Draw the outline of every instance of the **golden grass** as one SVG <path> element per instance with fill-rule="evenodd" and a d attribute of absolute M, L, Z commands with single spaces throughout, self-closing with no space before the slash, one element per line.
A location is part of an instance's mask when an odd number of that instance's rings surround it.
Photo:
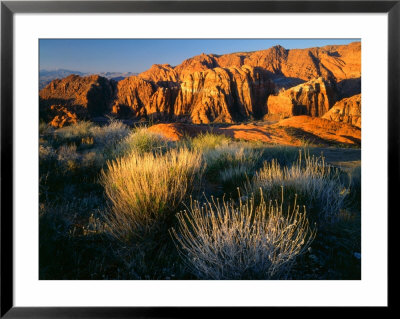
<path fill-rule="evenodd" d="M 164 137 L 157 133 L 151 131 L 146 127 L 138 127 L 121 142 L 117 147 L 115 151 L 116 154 L 122 156 L 134 151 L 141 153 L 149 152 L 154 151 L 166 150 L 168 145 L 168 141 Z"/>
<path fill-rule="evenodd" d="M 133 235 L 148 232 L 161 223 L 166 221 L 183 200 L 194 184 L 196 176 L 202 175 L 203 170 L 200 153 L 185 149 L 171 149 L 164 154 L 160 153 L 149 153 L 141 154 L 134 152 L 126 156 L 107 163 L 107 169 L 102 171 L 100 182 L 103 186 L 110 204 L 110 209 L 106 218 L 111 233 L 119 238 L 126 239 Z"/>
<path fill-rule="evenodd" d="M 194 149 L 199 150 L 206 150 L 215 149 L 216 147 L 228 145 L 231 140 L 227 137 L 224 135 L 220 134 L 216 134 L 209 132 L 205 132 L 207 133 L 202 133 L 195 137 L 191 139 L 191 145 Z"/>

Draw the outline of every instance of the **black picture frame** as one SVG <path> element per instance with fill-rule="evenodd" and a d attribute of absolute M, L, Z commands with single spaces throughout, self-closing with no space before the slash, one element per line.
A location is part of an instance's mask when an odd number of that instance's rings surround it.
<path fill-rule="evenodd" d="M 124 318 L 138 317 L 143 318 L 159 318 L 192 317 L 211 313 L 215 315 L 227 315 L 225 308 L 155 308 L 128 307 L 110 308 L 93 307 L 81 308 L 76 307 L 52 308 L 35 307 L 31 308 L 14 307 L 13 298 L 13 119 L 13 17 L 15 13 L 116 13 L 137 12 L 183 13 L 198 12 L 208 13 L 239 12 L 253 13 L 257 12 L 282 13 L 388 13 L 388 130 L 388 202 L 389 212 L 398 212 L 396 200 L 399 180 L 400 127 L 397 122 L 400 118 L 400 31 L 400 0 L 395 1 L 1 1 L 1 282 L 1 317 L 10 318 Z M 248 317 L 250 308 L 234 309 L 235 314 Z M 296 314 L 307 312 L 311 309 L 290 307 L 288 310 Z M 388 310 L 392 304 L 389 296 L 388 307 L 381 308 Z M 392 233 L 388 225 L 388 235 Z M 389 213 L 388 218 L 392 219 Z"/>

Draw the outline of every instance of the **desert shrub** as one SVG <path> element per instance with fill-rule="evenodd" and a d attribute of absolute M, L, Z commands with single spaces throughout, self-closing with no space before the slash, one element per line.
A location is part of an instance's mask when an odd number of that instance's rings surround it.
<path fill-rule="evenodd" d="M 142 153 L 154 151 L 162 151 L 166 149 L 168 145 L 168 141 L 160 135 L 154 132 L 149 131 L 147 127 L 138 127 L 118 145 L 115 150 L 115 154 L 118 156 L 122 156 L 129 153 L 133 151 L 135 152 Z"/>
<path fill-rule="evenodd" d="M 39 135 L 49 134 L 53 132 L 54 131 L 53 127 L 52 127 L 46 123 L 42 121 L 40 121 L 39 126 Z"/>
<path fill-rule="evenodd" d="M 78 165 L 79 157 L 80 157 L 78 153 L 77 152 L 77 148 L 75 144 L 71 144 L 73 145 L 63 145 L 57 149 L 57 158 L 59 165 L 61 165 L 63 169 L 70 170 L 74 170 Z"/>
<path fill-rule="evenodd" d="M 93 150 L 88 151 L 81 154 L 79 160 L 80 168 L 88 170 L 94 170 L 97 172 L 99 172 L 101 168 L 105 165 L 106 159 L 107 158 L 104 154 L 104 153 L 97 149 L 93 149 Z"/>
<path fill-rule="evenodd" d="M 190 143 L 191 147 L 197 150 L 209 150 L 214 149 L 217 147 L 227 145 L 230 141 L 230 139 L 224 135 L 220 134 L 215 134 L 208 132 L 207 133 L 203 133 L 191 139 Z"/>
<path fill-rule="evenodd" d="M 235 189 L 243 183 L 249 176 L 251 177 L 256 166 L 261 157 L 261 152 L 258 148 L 246 147 L 240 144 L 236 144 L 232 143 L 232 144 L 217 147 L 214 149 L 210 149 L 203 152 L 203 158 L 206 164 L 208 178 L 213 181 L 222 182 L 225 187 L 229 188 L 233 187 Z"/>
<path fill-rule="evenodd" d="M 46 161 L 53 160 L 56 156 L 55 150 L 49 145 L 46 143 L 42 143 L 44 144 L 39 144 L 39 161 L 42 162 Z"/>
<path fill-rule="evenodd" d="M 237 187 L 241 185 L 245 180 L 252 172 L 251 167 L 247 166 L 243 165 L 245 166 L 238 166 L 230 167 L 225 169 L 220 172 L 220 178 L 221 182 L 225 185 L 228 184 L 233 186 L 234 185 Z"/>
<path fill-rule="evenodd" d="M 297 256 L 301 255 L 308 247 L 314 238 L 315 232 L 309 226 L 305 210 L 301 213 L 295 202 L 291 211 L 284 215 L 282 205 L 278 201 L 266 203 L 261 192 L 261 202 L 256 206 L 253 198 L 244 202 L 240 200 L 238 205 L 233 200 L 221 202 L 212 198 L 203 205 L 196 201 L 192 202 L 189 211 L 185 211 L 178 214 L 179 225 L 178 230 L 172 229 L 171 234 L 183 256 L 195 275 L 201 279 L 263 279 L 286 278 Z"/>
<path fill-rule="evenodd" d="M 57 146 L 65 144 L 70 144 L 81 145 L 82 139 L 84 140 L 91 137 L 91 133 L 90 131 L 94 125 L 92 122 L 84 121 L 80 121 L 72 125 L 63 127 L 58 129 L 54 131 L 53 138 L 53 143 Z"/>
<path fill-rule="evenodd" d="M 110 124 L 103 126 L 94 126 L 89 129 L 90 134 L 93 138 L 94 143 L 99 146 L 106 148 L 113 147 L 124 138 L 129 135 L 130 129 L 124 124 L 120 121 L 115 120 L 111 120 Z"/>
<path fill-rule="evenodd" d="M 345 200 L 348 190 L 340 181 L 338 170 L 326 164 L 323 157 L 310 156 L 307 151 L 303 157 L 301 152 L 298 160 L 290 166 L 281 166 L 275 159 L 270 162 L 265 162 L 263 168 L 256 173 L 249 187 L 252 191 L 261 187 L 268 196 L 275 196 L 279 193 L 281 185 L 285 188 L 287 192 L 298 195 L 300 202 L 307 206 L 311 216 L 321 222 L 335 222 L 341 210 L 344 206 Z"/>
<path fill-rule="evenodd" d="M 360 211 L 361 209 L 361 165 L 358 165 L 347 172 L 348 175 L 350 192 L 349 197 L 349 206 L 353 206 L 356 210 Z"/>
<path fill-rule="evenodd" d="M 82 199 L 74 197 L 58 203 L 48 202 L 42 203 L 39 208 L 39 279 L 101 279 L 116 278 L 117 268 L 123 268 L 122 260 L 121 262 L 115 254 L 115 248 L 105 235 L 103 237 L 103 226 L 96 214 L 97 207 L 100 205 L 102 199 L 90 196 L 88 196 Z"/>
<path fill-rule="evenodd" d="M 173 211 L 177 208 L 193 185 L 196 176 L 202 172 L 201 156 L 198 152 L 194 152 L 187 149 L 172 149 L 165 153 L 149 153 L 141 154 L 133 152 L 124 157 L 108 162 L 107 169 L 102 172 L 101 181 L 110 204 L 110 210 L 105 217 L 109 226 L 110 233 L 121 239 L 128 239 L 133 235 L 148 233 L 167 221 Z"/>
<path fill-rule="evenodd" d="M 276 160 L 280 165 L 291 165 L 298 158 L 299 152 L 299 148 L 290 146 L 286 146 L 278 145 L 270 146 L 266 145 L 263 149 L 263 160 L 266 161 Z M 307 150 L 304 151 L 307 152 Z"/>

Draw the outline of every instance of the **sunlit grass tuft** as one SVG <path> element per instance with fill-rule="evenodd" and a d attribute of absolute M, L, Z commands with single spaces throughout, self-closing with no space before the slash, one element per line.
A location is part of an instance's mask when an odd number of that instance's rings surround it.
<path fill-rule="evenodd" d="M 111 233 L 121 239 L 128 239 L 134 235 L 140 235 L 149 232 L 170 218 L 172 213 L 176 209 L 192 188 L 196 177 L 202 174 L 203 168 L 200 154 L 186 149 L 172 149 L 163 154 L 159 152 L 141 154 L 133 152 L 124 157 L 108 162 L 107 167 L 102 173 L 101 181 L 110 205 L 109 213 L 105 216 Z"/>
<path fill-rule="evenodd" d="M 279 192 L 282 185 L 287 191 L 298 195 L 301 202 L 306 205 L 314 218 L 318 219 L 319 222 L 333 222 L 337 220 L 341 210 L 344 206 L 346 197 L 348 193 L 348 188 L 341 183 L 338 170 L 326 164 L 323 157 L 310 156 L 306 151 L 304 155 L 300 152 L 299 159 L 290 166 L 281 166 L 275 159 L 270 162 L 265 162 L 263 168 L 257 172 L 248 188 L 253 191 L 261 187 L 265 193 L 275 197 Z"/>
<path fill-rule="evenodd" d="M 202 150 L 204 151 L 214 149 L 220 146 L 224 146 L 228 145 L 231 140 L 227 137 L 224 135 L 207 132 L 199 135 L 191 139 L 190 142 L 191 147 L 195 149 L 196 150 Z"/>
<path fill-rule="evenodd" d="M 128 136 L 116 147 L 115 152 L 118 156 L 122 156 L 129 153 L 134 151 L 140 153 L 150 152 L 155 151 L 165 151 L 168 145 L 168 141 L 162 136 L 154 132 L 149 131 L 147 127 L 138 127 Z"/>

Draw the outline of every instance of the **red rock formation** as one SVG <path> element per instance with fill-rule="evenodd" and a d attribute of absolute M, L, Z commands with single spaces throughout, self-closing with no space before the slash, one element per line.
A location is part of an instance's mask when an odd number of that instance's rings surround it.
<path fill-rule="evenodd" d="M 268 96 L 274 89 L 274 84 L 263 70 L 246 66 L 239 68 L 232 68 L 228 69 L 218 68 L 207 70 L 203 72 L 195 72 L 187 75 L 182 78 L 179 92 L 174 107 L 174 114 L 177 116 L 187 116 L 194 123 L 224 122 L 228 123 L 253 117 L 260 117 L 266 113 L 266 100 Z"/>
<path fill-rule="evenodd" d="M 327 112 L 331 107 L 335 99 L 335 93 L 330 83 L 322 78 L 318 78 L 299 85 L 289 89 L 281 91 L 277 96 L 269 96 L 267 104 L 269 114 L 279 114 L 282 118 L 297 115 L 309 115 L 315 117 L 321 116 Z"/>
<path fill-rule="evenodd" d="M 136 117 L 149 116 L 156 118 L 168 117 L 172 112 L 172 108 L 175 96 L 174 90 L 167 87 L 157 85 L 150 81 L 145 80 L 138 76 L 132 76 L 118 82 L 116 93 L 116 98 L 112 109 L 114 114 L 122 115 L 126 115 L 128 109 L 132 115 Z"/>
<path fill-rule="evenodd" d="M 186 60 L 176 67 L 166 64 L 153 66 L 145 72 L 122 80 L 117 83 L 98 76 L 81 77 L 74 75 L 52 82 L 40 92 L 40 113 L 50 122 L 57 116 L 56 125 L 63 125 L 70 122 L 68 118 L 84 119 L 112 113 L 120 117 L 151 117 L 165 120 L 186 121 L 197 123 L 223 122 L 230 123 L 251 119 L 261 119 L 266 114 L 284 117 L 304 114 L 316 117 L 324 115 L 332 106 L 338 97 L 345 97 L 357 90 L 361 73 L 360 62 L 361 44 L 357 42 L 344 46 L 329 46 L 318 48 L 287 50 L 280 46 L 260 51 L 235 53 L 223 55 L 203 54 Z M 282 88 L 286 89 L 277 93 Z"/>
<path fill-rule="evenodd" d="M 334 45 L 316 48 L 287 50 L 280 46 L 275 46 L 266 50 L 251 52 L 244 52 L 228 54 L 219 56 L 211 54 L 210 55 L 202 54 L 186 60 L 175 68 L 177 74 L 185 74 L 217 67 L 227 68 L 234 67 L 239 67 L 246 65 L 257 67 L 261 67 L 270 72 L 290 78 L 297 78 L 306 81 L 320 77 L 332 79 L 336 81 L 353 78 L 359 78 L 361 75 L 361 42 L 355 42 L 348 45 Z"/>
<path fill-rule="evenodd" d="M 70 112 L 67 108 L 62 106 L 63 105 L 54 105 L 50 108 L 53 114 L 54 118 L 51 120 L 50 125 L 57 128 L 60 128 L 68 124 L 68 125 L 77 123 L 78 119 L 76 113 Z"/>
<path fill-rule="evenodd" d="M 143 79 L 148 81 L 152 81 L 153 83 L 158 84 L 169 86 L 170 82 L 174 83 L 178 82 L 178 75 L 174 68 L 172 67 L 168 64 L 161 65 L 155 64 L 148 70 L 139 74 L 138 76 Z"/>
<path fill-rule="evenodd" d="M 40 110 L 41 114 L 47 114 L 60 119 L 66 116 L 75 119 L 84 119 L 89 118 L 107 113 L 111 111 L 111 103 L 114 97 L 114 87 L 112 82 L 105 78 L 95 75 L 85 77 L 81 77 L 76 75 L 71 75 L 61 80 L 55 80 L 50 83 L 43 89 L 39 92 L 40 104 Z M 58 126 L 71 122 L 69 121 L 57 120 L 53 123 L 59 123 Z"/>
<path fill-rule="evenodd" d="M 335 103 L 333 107 L 329 111 L 323 115 L 324 120 L 325 119 L 351 124 L 360 128 L 361 128 L 361 94 L 359 94 L 349 98 L 345 98 Z"/>
<path fill-rule="evenodd" d="M 268 116 L 273 115 L 279 115 L 281 119 L 282 118 L 286 118 L 295 115 L 294 112 L 295 104 L 292 98 L 288 95 L 282 93 L 278 95 L 270 95 L 268 99 L 267 105 L 268 111 Z"/>

